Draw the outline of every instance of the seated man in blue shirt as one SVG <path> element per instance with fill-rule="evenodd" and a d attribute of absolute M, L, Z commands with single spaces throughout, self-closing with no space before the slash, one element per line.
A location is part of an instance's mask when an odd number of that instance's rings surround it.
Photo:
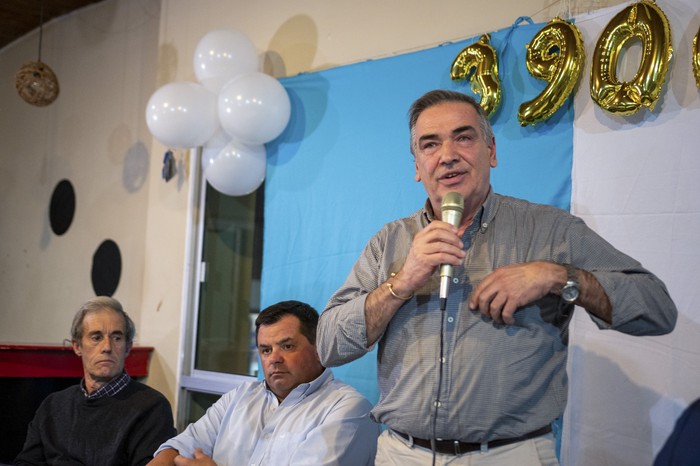
<path fill-rule="evenodd" d="M 265 464 L 277 466 L 299 464 L 359 466 L 373 464 L 379 428 L 369 417 L 371 405 L 358 391 L 334 378 L 330 370 L 322 366 L 315 347 L 318 313 L 309 305 L 296 301 L 286 301 L 271 306 L 262 311 L 256 320 L 256 339 L 265 380 L 261 382 L 248 382 L 225 394 L 196 422 L 190 425 L 179 435 L 165 442 L 158 450 L 150 466 L 173 465 L 218 465 Z"/>

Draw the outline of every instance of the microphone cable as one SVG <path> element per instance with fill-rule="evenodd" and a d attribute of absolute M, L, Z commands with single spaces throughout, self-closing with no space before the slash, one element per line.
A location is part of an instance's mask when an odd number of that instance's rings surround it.
<path fill-rule="evenodd" d="M 438 362 L 438 377 L 437 392 L 434 404 L 434 416 L 433 420 L 431 444 L 432 456 L 432 466 L 436 466 L 436 455 L 437 455 L 435 443 L 437 440 L 437 424 L 438 412 L 440 405 L 440 397 L 443 380 L 444 352 L 444 340 L 445 336 L 444 333 L 445 311 L 441 309 L 440 330 L 439 357 Z"/>

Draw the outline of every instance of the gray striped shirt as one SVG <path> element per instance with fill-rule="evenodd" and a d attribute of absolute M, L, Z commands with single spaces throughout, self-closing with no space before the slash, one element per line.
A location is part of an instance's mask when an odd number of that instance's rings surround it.
<path fill-rule="evenodd" d="M 510 264 L 543 260 L 571 264 L 594 274 L 607 293 L 613 308 L 612 326 L 592 316 L 599 328 L 611 328 L 634 335 L 664 334 L 673 328 L 677 312 L 664 284 L 635 260 L 617 250 L 585 225 L 582 220 L 556 208 L 490 193 L 479 214 L 462 237 L 467 253 L 461 266 L 455 267 L 445 312 L 439 310 L 439 276 L 437 270 L 431 281 L 400 308 L 377 343 L 378 379 L 381 397 L 371 413 L 375 419 L 393 429 L 421 438 L 453 439 L 469 442 L 482 442 L 519 436 L 544 426 L 563 414 L 567 393 L 566 355 L 567 330 L 574 305 L 564 305 L 559 296 L 549 295 L 517 311 L 514 325 L 499 325 L 467 307 L 468 296 L 480 280 L 497 268 Z M 401 269 L 410 248 L 413 236 L 432 220 L 430 205 L 405 218 L 387 224 L 371 239 L 343 285 L 330 299 L 319 321 L 317 345 L 323 364 L 330 367 L 347 363 L 367 353 L 364 315 L 365 297 Z M 439 384 L 439 357 L 441 333 L 444 340 L 442 380 Z"/>

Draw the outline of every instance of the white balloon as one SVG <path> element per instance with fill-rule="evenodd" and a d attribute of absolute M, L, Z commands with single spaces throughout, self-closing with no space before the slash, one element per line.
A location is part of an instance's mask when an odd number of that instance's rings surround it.
<path fill-rule="evenodd" d="M 240 196 L 249 194 L 257 189 L 264 180 L 266 172 L 266 153 L 264 145 L 249 145 L 233 140 L 209 163 L 205 173 L 206 178 L 213 188 L 222 193 L 233 196 Z"/>
<path fill-rule="evenodd" d="M 234 138 L 250 144 L 264 144 L 276 138 L 285 128 L 288 124 L 291 112 L 291 104 L 287 92 L 277 79 L 263 73 L 252 72 L 239 75 L 224 85 L 218 97 L 218 107 L 219 119 L 224 130 Z"/>
<path fill-rule="evenodd" d="M 211 138 L 203 145 L 202 152 L 202 161 L 201 159 L 203 173 L 206 177 L 206 172 L 209 166 L 213 164 L 218 155 L 231 140 L 230 136 L 219 126 L 219 127 Z"/>
<path fill-rule="evenodd" d="M 217 111 L 217 96 L 198 83 L 186 82 L 168 83 L 156 90 L 149 100 L 146 109 L 146 122 L 150 131 L 155 138 L 165 145 L 176 148 L 190 148 L 202 145 L 211 137 L 219 126 Z"/>
<path fill-rule="evenodd" d="M 208 33 L 200 40 L 196 47 L 193 62 L 194 71 L 198 81 L 214 93 L 218 93 L 225 83 L 237 75 L 258 70 L 260 62 L 255 46 L 248 37 L 236 30 L 216 30 Z"/>

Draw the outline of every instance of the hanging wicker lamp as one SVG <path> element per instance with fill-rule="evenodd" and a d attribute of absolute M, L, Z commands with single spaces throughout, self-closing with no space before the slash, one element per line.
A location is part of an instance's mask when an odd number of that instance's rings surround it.
<path fill-rule="evenodd" d="M 49 66 L 41 61 L 41 54 L 43 30 L 43 3 L 42 1 L 39 41 L 39 53 L 38 60 L 25 63 L 20 67 L 15 76 L 15 83 L 16 89 L 21 98 L 29 104 L 41 107 L 49 105 L 58 97 L 60 89 L 56 75 Z"/>
<path fill-rule="evenodd" d="M 30 104 L 41 107 L 46 106 L 55 101 L 59 94 L 59 84 L 55 74 L 48 65 L 40 61 L 32 61 L 22 65 L 16 74 L 15 79 L 15 83 L 17 91 L 22 99 Z"/>

